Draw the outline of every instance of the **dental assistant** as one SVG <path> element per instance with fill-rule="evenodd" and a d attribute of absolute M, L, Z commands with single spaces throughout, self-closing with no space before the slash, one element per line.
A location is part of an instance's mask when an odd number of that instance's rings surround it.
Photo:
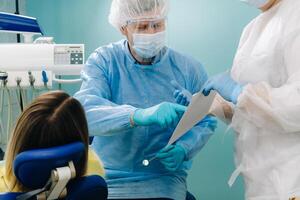
<path fill-rule="evenodd" d="M 230 74 L 224 73 L 217 75 L 208 80 L 204 87 L 203 93 L 207 95 L 211 90 L 215 90 L 226 100 L 233 103 L 232 109 L 233 113 L 232 126 L 236 132 L 236 160 L 237 168 L 229 183 L 233 183 L 238 174 L 242 174 L 245 182 L 247 200 L 286 200 L 300 195 L 300 68 L 300 0 L 242 0 L 259 9 L 263 12 L 249 24 L 243 32 Z"/>

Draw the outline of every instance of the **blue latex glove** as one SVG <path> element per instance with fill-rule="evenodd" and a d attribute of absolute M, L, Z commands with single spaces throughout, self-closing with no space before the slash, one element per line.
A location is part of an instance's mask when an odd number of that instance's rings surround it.
<path fill-rule="evenodd" d="M 218 125 L 218 122 L 216 118 L 210 115 L 207 115 L 206 117 L 199 122 L 198 122 L 197 126 L 198 125 L 202 127 L 206 127 L 210 129 L 210 130 L 214 132 L 216 129 Z"/>
<path fill-rule="evenodd" d="M 166 169 L 173 172 L 178 170 L 183 163 L 186 157 L 186 153 L 184 149 L 179 145 L 171 145 L 167 147 L 166 147 L 159 152 L 156 156 L 164 166 Z"/>
<path fill-rule="evenodd" d="M 229 74 L 227 73 L 221 73 L 209 79 L 204 85 L 203 94 L 206 96 L 208 96 L 211 91 L 211 90 L 215 90 L 226 100 L 235 104 L 237 103 L 237 100 L 243 89 L 243 87 L 233 80 Z"/>
<path fill-rule="evenodd" d="M 175 90 L 173 94 L 174 98 L 175 98 L 176 102 L 177 103 L 184 106 L 188 106 L 192 98 L 192 94 L 187 90 L 177 83 L 177 81 L 173 80 L 171 82 L 172 86 L 176 89 Z"/>
<path fill-rule="evenodd" d="M 164 128 L 165 128 L 173 124 L 177 124 L 179 120 L 182 116 L 185 111 L 186 111 L 186 107 L 181 105 L 170 103 L 165 102 L 158 105 L 145 109 L 140 109 L 136 110 L 133 116 L 133 120 L 136 125 L 143 126 L 147 126 L 155 124 L 159 125 Z"/>

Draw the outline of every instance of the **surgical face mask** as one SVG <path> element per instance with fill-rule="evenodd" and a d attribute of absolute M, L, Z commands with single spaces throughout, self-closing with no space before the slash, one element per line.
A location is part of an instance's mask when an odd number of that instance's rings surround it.
<path fill-rule="evenodd" d="M 260 8 L 264 7 L 270 0 L 241 0 L 241 1 L 246 3 L 259 9 Z"/>
<path fill-rule="evenodd" d="M 166 32 L 164 31 L 153 34 L 148 34 L 134 33 L 133 36 L 133 48 L 136 53 L 142 58 L 149 59 L 154 57 L 165 47 L 166 39 Z"/>

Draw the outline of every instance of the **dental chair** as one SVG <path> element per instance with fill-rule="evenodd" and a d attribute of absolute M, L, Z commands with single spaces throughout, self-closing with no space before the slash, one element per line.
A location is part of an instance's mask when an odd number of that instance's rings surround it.
<path fill-rule="evenodd" d="M 23 193 L 15 193 L 13 192 L 0 194 L 0 200 L 50 200 L 54 199 L 77 200 L 106 200 L 108 195 L 107 184 L 102 177 L 95 175 L 83 177 L 76 177 L 75 167 L 78 163 L 84 154 L 84 144 L 78 142 L 62 146 L 44 149 L 32 150 L 20 153 L 16 158 L 14 162 L 14 172 L 18 180 L 27 188 L 33 189 L 29 192 Z"/>

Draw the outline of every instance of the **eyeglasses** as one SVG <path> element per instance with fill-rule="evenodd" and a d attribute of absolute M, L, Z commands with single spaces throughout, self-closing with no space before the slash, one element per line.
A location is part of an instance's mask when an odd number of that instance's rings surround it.
<path fill-rule="evenodd" d="M 151 20 L 147 20 L 129 21 L 127 23 L 127 27 L 135 32 L 140 33 L 146 33 L 150 31 L 159 32 L 165 30 L 166 24 L 166 19 L 164 18 L 165 19 Z"/>

